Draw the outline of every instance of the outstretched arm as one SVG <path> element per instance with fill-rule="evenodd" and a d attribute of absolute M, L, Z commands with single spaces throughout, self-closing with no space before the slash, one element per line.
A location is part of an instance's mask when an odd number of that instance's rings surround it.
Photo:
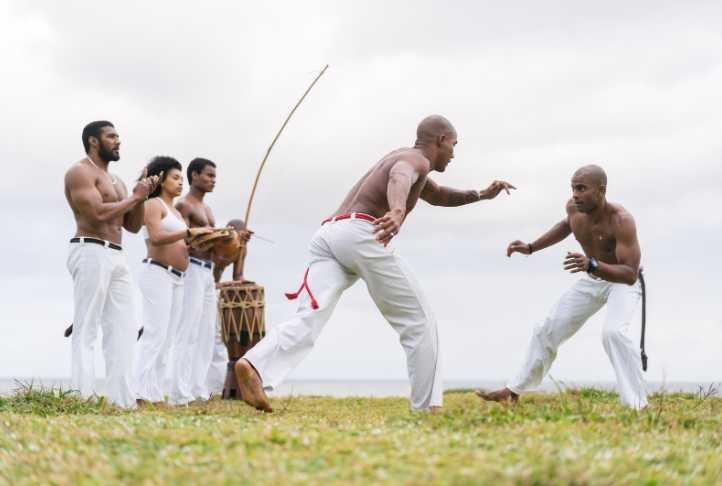
<path fill-rule="evenodd" d="M 531 243 L 522 242 L 521 240 L 516 240 L 510 243 L 507 249 L 507 256 L 509 257 L 516 252 L 527 255 L 538 251 L 553 245 L 565 239 L 571 232 L 571 228 L 567 217 L 556 224 L 549 230 Z"/>
<path fill-rule="evenodd" d="M 495 198 L 502 190 L 509 194 L 509 189 L 517 189 L 511 184 L 504 181 L 495 181 L 487 188 L 481 191 L 475 190 L 460 190 L 444 186 L 440 186 L 428 178 L 420 195 L 421 198 L 430 204 L 435 206 L 454 207 L 469 204 L 483 200 Z"/>

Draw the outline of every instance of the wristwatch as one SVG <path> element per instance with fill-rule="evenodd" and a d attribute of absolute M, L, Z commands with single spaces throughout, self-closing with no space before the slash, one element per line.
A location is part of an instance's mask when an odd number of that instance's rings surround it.
<path fill-rule="evenodd" d="M 596 258 L 592 257 L 589 260 L 587 269 L 587 273 L 589 274 L 593 274 L 597 271 L 599 267 L 599 263 Z"/>

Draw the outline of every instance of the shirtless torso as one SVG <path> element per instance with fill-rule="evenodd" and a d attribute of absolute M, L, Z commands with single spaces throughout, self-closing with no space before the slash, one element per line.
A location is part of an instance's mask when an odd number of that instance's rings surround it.
<path fill-rule="evenodd" d="M 183 217 L 190 228 L 211 228 L 215 227 L 215 218 L 210 207 L 191 192 L 178 200 L 175 207 Z M 204 252 L 192 247 L 189 250 L 191 256 L 208 261 L 212 259 L 212 250 Z"/>
<path fill-rule="evenodd" d="M 119 202 L 127 197 L 127 190 L 124 184 L 118 177 L 91 166 L 85 159 L 76 163 L 68 170 L 65 180 L 65 196 L 73 212 L 76 222 L 76 229 L 75 236 L 90 236 L 120 244 L 122 239 L 122 228 L 125 222 L 125 213 L 115 215 L 109 218 L 101 218 L 89 208 L 89 200 L 94 200 L 103 203 L 115 203 Z M 115 181 L 114 185 L 111 180 Z"/>
<path fill-rule="evenodd" d="M 571 231 L 587 256 L 596 258 L 601 262 L 615 265 L 620 263 L 618 257 L 618 244 L 627 244 L 628 234 L 634 229 L 634 222 L 632 216 L 619 204 L 607 202 L 604 211 L 597 220 L 584 213 L 577 211 L 571 199 L 567 205 L 568 220 Z M 638 242 L 634 239 L 631 250 L 631 264 L 635 267 L 639 267 L 640 253 Z M 628 249 L 624 247 L 623 254 Z"/>
<path fill-rule="evenodd" d="M 93 237 L 118 244 L 122 243 L 122 228 L 137 234 L 143 223 L 143 202 L 158 182 L 157 178 L 144 177 L 139 180 L 130 197 L 122 180 L 107 171 L 108 162 L 100 159 L 96 150 L 91 150 L 88 156 L 75 163 L 65 174 L 65 196 L 72 211 L 76 222 L 75 236 Z M 112 129 L 113 138 L 117 139 L 117 133 Z M 111 130 L 106 130 L 102 136 L 106 137 Z"/>
<path fill-rule="evenodd" d="M 634 219 L 622 206 L 606 201 L 606 176 L 601 168 L 594 166 L 585 166 L 577 171 L 572 179 L 572 188 L 573 196 L 566 204 L 567 217 L 555 225 L 547 232 L 530 244 L 515 239 L 507 248 L 508 257 L 515 252 L 529 254 L 551 246 L 563 240 L 572 233 L 582 247 L 584 253 L 569 252 L 565 257 L 564 268 L 572 273 L 591 271 L 594 276 L 612 282 L 634 284 L 637 279 L 641 257 Z M 599 268 L 591 268 L 597 263 Z"/>
<path fill-rule="evenodd" d="M 417 171 L 418 177 L 411 186 L 406 200 L 405 209 L 406 216 L 413 210 L 426 183 L 427 175 L 430 170 L 430 163 L 420 150 L 411 148 L 401 148 L 386 155 L 378 162 L 356 183 L 333 215 L 337 215 L 354 212 L 366 213 L 377 218 L 381 217 L 390 210 L 387 193 L 391 171 L 399 161 L 407 162 Z"/>

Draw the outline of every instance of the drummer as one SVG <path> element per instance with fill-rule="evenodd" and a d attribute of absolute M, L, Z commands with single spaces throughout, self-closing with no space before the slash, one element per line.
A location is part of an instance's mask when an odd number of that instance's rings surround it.
<path fill-rule="evenodd" d="M 246 244 L 242 244 L 239 255 L 234 259 L 230 259 L 226 256 L 222 255 L 217 252 L 213 253 L 213 261 L 215 265 L 213 271 L 215 282 L 219 283 L 225 269 L 230 265 L 233 264 L 232 281 L 244 281 L 244 264 L 247 252 Z M 232 219 L 227 223 L 226 227 L 231 227 L 238 233 L 243 242 L 247 242 L 250 238 L 251 232 L 246 230 L 244 221 L 240 219 Z"/>
<path fill-rule="evenodd" d="M 143 333 L 139 341 L 135 363 L 136 396 L 140 404 L 148 402 L 162 403 L 167 392 L 171 404 L 180 405 L 188 403 L 193 398 L 183 389 L 178 364 L 186 358 L 179 346 L 184 337 L 179 333 L 178 324 L 182 314 L 184 276 L 188 266 L 188 251 L 185 239 L 211 232 L 206 228 L 188 228 L 180 213 L 173 206 L 173 199 L 181 194 L 183 183 L 182 165 L 175 159 L 167 156 L 157 156 L 147 165 L 147 175 L 159 177 L 160 183 L 144 204 L 144 217 L 145 225 L 142 231 L 147 246 L 147 257 L 143 260 L 144 266 L 139 277 L 139 285 L 143 299 Z M 164 385 L 171 349 L 174 357 L 171 367 L 169 390 Z"/>
<path fill-rule="evenodd" d="M 227 369 L 227 364 L 229 359 L 227 348 L 223 342 L 220 324 L 217 322 L 212 357 L 207 375 L 206 383 L 211 393 L 218 393 L 222 392 L 224 386 Z M 246 244 L 242 244 L 238 255 L 235 259 L 223 255 L 218 251 L 213 251 L 212 258 L 214 265 L 213 270 L 214 280 L 217 284 L 219 283 L 224 271 L 229 265 L 233 264 L 233 270 L 232 277 L 233 281 L 243 281 L 243 270 L 246 253 Z M 243 221 L 239 219 L 233 219 L 225 226 L 235 228 L 242 242 L 247 242 L 250 236 L 250 232 L 245 230 L 245 225 Z"/>

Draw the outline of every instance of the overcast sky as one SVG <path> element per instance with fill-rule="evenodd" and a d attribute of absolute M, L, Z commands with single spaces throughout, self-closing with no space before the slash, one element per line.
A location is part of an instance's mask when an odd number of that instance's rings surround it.
<path fill-rule="evenodd" d="M 608 199 L 623 204 L 636 218 L 649 287 L 648 336 L 649 380 L 722 381 L 722 283 L 722 223 L 720 183 L 722 179 L 722 6 L 717 2 L 490 2 L 392 1 L 214 2 L 154 2 L 0 1 L 0 157 L 6 170 L 0 181 L 2 272 L 0 279 L 0 377 L 70 376 L 70 343 L 61 333 L 72 318 L 72 286 L 64 261 L 75 224 L 63 196 L 63 173 L 84 155 L 79 134 L 86 123 L 99 118 L 113 120 L 122 138 L 121 159 L 111 168 L 129 184 L 153 155 L 168 154 L 185 163 L 199 155 L 218 163 L 217 190 L 207 198 L 220 223 L 243 215 L 257 165 L 284 116 L 323 65 L 332 65 L 295 116 L 271 155 L 254 203 L 251 227 L 276 242 L 251 241 L 246 276 L 265 285 L 269 326 L 289 317 L 296 308 L 282 294 L 297 288 L 306 265 L 308 239 L 367 167 L 391 149 L 413 144 L 417 121 L 431 113 L 445 114 L 456 126 L 460 137 L 455 159 L 445 173 L 432 176 L 439 183 L 465 189 L 481 188 L 497 177 L 512 181 L 519 189 L 512 196 L 459 208 L 435 208 L 420 202 L 394 244 L 414 267 L 438 317 L 443 365 L 447 379 L 503 380 L 518 369 L 533 326 L 576 279 L 562 270 L 563 253 L 579 248 L 572 238 L 531 257 L 505 258 L 504 249 L 511 239 L 532 240 L 563 217 L 570 176 L 578 166 L 595 161 L 608 170 Z M 404 354 L 392 329 L 382 320 L 361 282 L 346 293 L 313 351 L 291 378 L 376 379 L 405 378 Z M 562 348 L 551 374 L 562 381 L 615 379 L 601 344 L 602 311 Z M 139 235 L 123 235 L 128 259 L 136 272 L 145 249 Z"/>

